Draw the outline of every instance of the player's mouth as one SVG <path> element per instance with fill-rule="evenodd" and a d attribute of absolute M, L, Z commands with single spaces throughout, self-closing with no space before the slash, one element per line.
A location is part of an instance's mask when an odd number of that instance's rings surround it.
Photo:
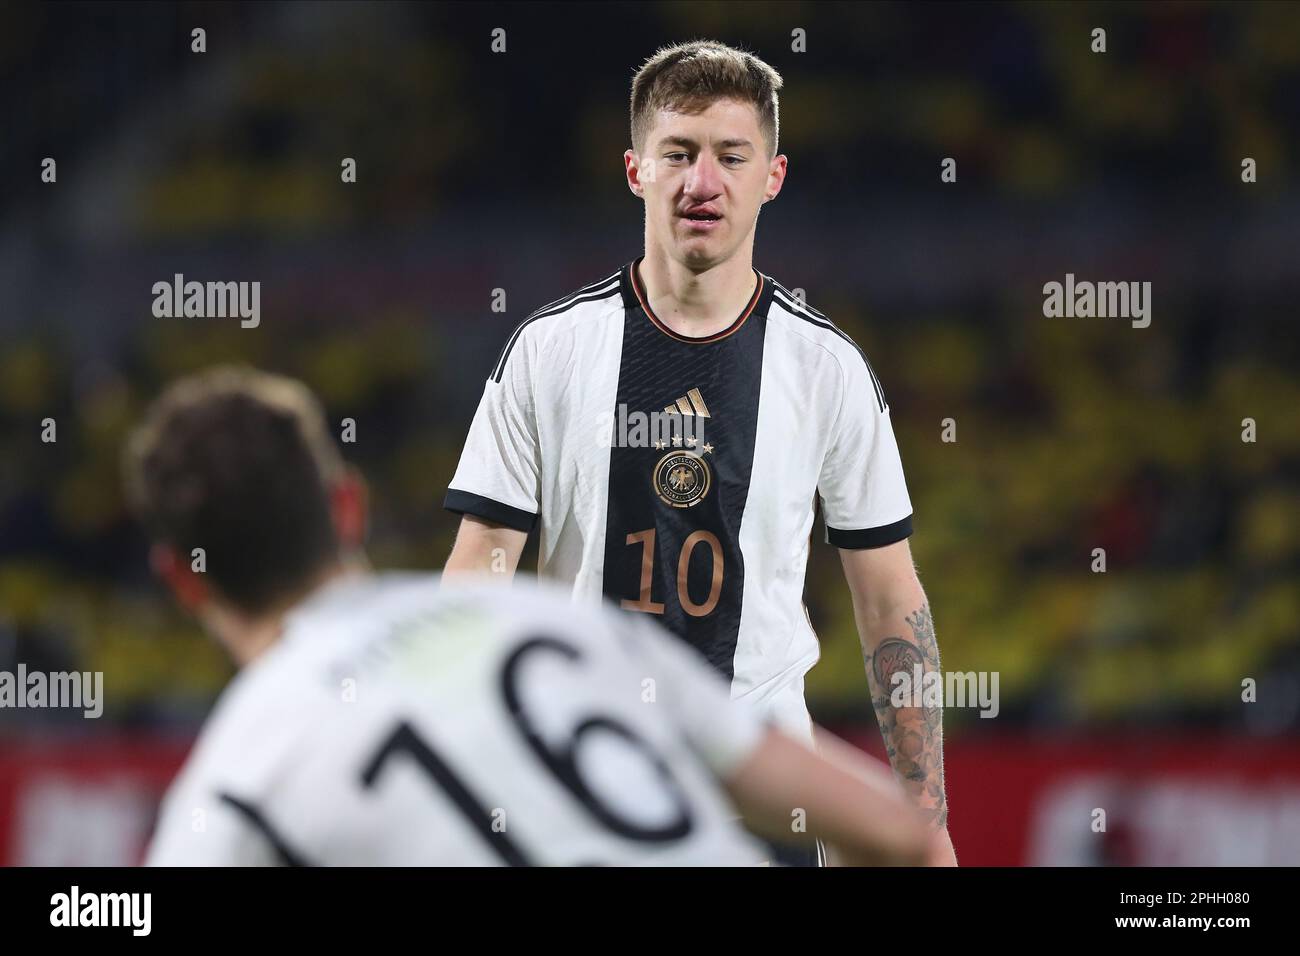
<path fill-rule="evenodd" d="M 697 211 L 684 214 L 680 217 L 687 223 L 688 230 L 706 232 L 716 229 L 724 217 L 714 211 Z"/>

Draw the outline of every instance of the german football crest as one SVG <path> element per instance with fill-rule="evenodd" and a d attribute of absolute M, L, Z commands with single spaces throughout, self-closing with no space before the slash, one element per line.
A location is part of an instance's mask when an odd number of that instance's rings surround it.
<path fill-rule="evenodd" d="M 675 450 L 664 455 L 655 467 L 652 480 L 657 494 L 665 503 L 678 508 L 687 508 L 696 504 L 706 496 L 711 484 L 711 471 L 703 458 L 690 451 Z"/>

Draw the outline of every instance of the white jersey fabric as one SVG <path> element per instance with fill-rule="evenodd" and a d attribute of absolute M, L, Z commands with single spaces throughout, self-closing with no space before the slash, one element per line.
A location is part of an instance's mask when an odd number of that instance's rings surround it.
<path fill-rule="evenodd" d="M 860 348 L 824 315 L 756 269 L 753 298 L 729 328 L 706 338 L 681 337 L 659 321 L 648 304 L 635 262 L 536 312 L 514 330 L 488 379 L 446 499 L 447 509 L 523 530 L 539 529 L 539 573 L 568 582 L 577 600 L 607 598 L 623 609 L 656 617 L 730 680 L 732 697 L 746 700 L 798 737 L 810 738 L 810 723 L 803 699 L 803 677 L 820 656 L 818 643 L 802 600 L 815 501 L 820 498 L 828 541 L 842 548 L 875 548 L 901 540 L 912 533 L 912 510 L 884 392 Z M 637 434 L 635 413 L 664 412 L 681 433 Z"/>
<path fill-rule="evenodd" d="M 219 701 L 165 801 L 146 862 L 152 865 L 695 865 L 756 864 L 767 854 L 740 826 L 718 782 L 751 755 L 765 731 L 759 720 L 731 703 L 725 684 L 675 639 L 642 621 L 601 608 L 574 608 L 563 589 L 521 582 L 506 592 L 500 584 L 440 585 L 436 575 L 367 575 L 338 579 L 289 614 L 282 638 L 238 674 Z"/>

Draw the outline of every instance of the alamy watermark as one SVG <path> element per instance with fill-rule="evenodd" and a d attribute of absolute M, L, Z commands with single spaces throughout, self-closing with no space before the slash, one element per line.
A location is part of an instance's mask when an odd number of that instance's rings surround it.
<path fill-rule="evenodd" d="M 995 718 L 1000 711 L 999 694 L 999 672 L 923 671 L 922 663 L 917 662 L 911 670 L 899 669 L 892 673 L 890 681 L 893 686 L 889 701 L 894 708 L 917 707 L 980 707 L 980 718 Z"/>
<path fill-rule="evenodd" d="M 619 404 L 616 411 L 604 411 L 595 415 L 596 440 L 599 447 L 643 447 L 663 450 L 671 448 L 695 450 L 703 450 L 706 445 L 704 434 L 705 419 L 697 415 L 665 410 L 652 412 L 629 411 L 625 404 Z"/>
<path fill-rule="evenodd" d="M 152 285 L 154 297 L 152 312 L 155 318 L 218 318 L 239 317 L 242 328 L 256 328 L 260 323 L 260 281 L 201 282 L 197 281 L 185 281 L 183 274 L 176 273 L 172 282 L 160 281 Z"/>
<path fill-rule="evenodd" d="M 1044 317 L 1090 318 L 1129 318 L 1133 328 L 1147 328 L 1151 322 L 1151 281 L 1107 282 L 1075 281 L 1074 273 L 1066 273 L 1065 282 L 1049 281 L 1043 285 L 1043 313 Z"/>
<path fill-rule="evenodd" d="M 103 672 L 56 672 L 28 671 L 25 664 L 19 663 L 16 672 L 0 671 L 0 708 L 26 709 L 24 708 L 81 709 L 85 718 L 98 719 L 103 714 Z"/>
<path fill-rule="evenodd" d="M 52 927 L 119 927 L 131 929 L 133 936 L 150 936 L 152 894 L 148 892 L 81 892 L 79 885 L 72 885 L 69 892 L 53 894 L 50 899 L 51 910 L 49 920 Z"/>

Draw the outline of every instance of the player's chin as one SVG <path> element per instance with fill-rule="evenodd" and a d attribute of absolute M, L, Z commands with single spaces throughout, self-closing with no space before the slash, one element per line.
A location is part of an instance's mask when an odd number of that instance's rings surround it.
<path fill-rule="evenodd" d="M 684 243 L 680 249 L 679 261 L 693 269 L 703 269 L 710 268 L 724 261 L 727 257 L 720 247 L 706 246 L 696 243 Z"/>
<path fill-rule="evenodd" d="M 700 262 L 705 262 L 724 259 L 728 246 L 721 236 L 714 234 L 689 234 L 679 235 L 677 244 L 685 259 Z"/>

